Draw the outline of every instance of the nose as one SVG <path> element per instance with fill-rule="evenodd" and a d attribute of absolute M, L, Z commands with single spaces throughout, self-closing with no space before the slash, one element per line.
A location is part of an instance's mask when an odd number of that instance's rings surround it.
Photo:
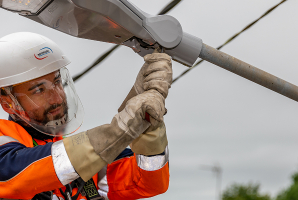
<path fill-rule="evenodd" d="M 54 87 L 50 89 L 49 88 L 46 94 L 46 98 L 48 102 L 50 105 L 57 104 L 61 104 L 63 101 L 63 99 L 61 95 L 60 94 L 59 89 L 58 89 Z"/>

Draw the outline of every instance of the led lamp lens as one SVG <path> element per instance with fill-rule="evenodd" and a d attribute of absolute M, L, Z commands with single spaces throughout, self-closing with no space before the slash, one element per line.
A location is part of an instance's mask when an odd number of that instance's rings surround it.
<path fill-rule="evenodd" d="M 51 0 L 2 0 L 2 7 L 6 9 L 18 12 L 25 11 L 32 13 L 30 14 L 35 14 L 46 4 Z"/>

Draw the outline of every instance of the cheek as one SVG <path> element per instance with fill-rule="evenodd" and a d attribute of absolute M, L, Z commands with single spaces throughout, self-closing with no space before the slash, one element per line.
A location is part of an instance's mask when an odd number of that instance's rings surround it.
<path fill-rule="evenodd" d="M 29 118 L 41 121 L 43 118 L 44 113 L 43 115 L 45 109 L 37 104 L 43 105 L 40 99 L 36 100 L 37 99 L 30 99 L 26 96 L 27 97 L 22 96 L 24 97 L 18 98 L 18 100 L 25 112 Z"/>
<path fill-rule="evenodd" d="M 63 88 L 61 89 L 59 88 L 57 92 L 58 92 L 59 96 L 64 100 L 66 100 L 66 95 Z"/>
<path fill-rule="evenodd" d="M 46 101 L 44 97 L 43 96 L 32 98 L 27 97 L 29 96 L 23 96 L 19 98 L 18 99 L 19 103 L 21 104 L 24 110 L 28 112 L 31 111 L 43 110 L 44 108 L 42 107 L 46 105 Z"/>

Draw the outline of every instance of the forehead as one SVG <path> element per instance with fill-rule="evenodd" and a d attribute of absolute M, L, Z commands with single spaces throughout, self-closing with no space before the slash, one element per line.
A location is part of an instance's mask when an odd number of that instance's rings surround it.
<path fill-rule="evenodd" d="M 60 70 L 53 72 L 44 76 L 31 80 L 24 83 L 18 84 L 15 86 L 13 86 L 14 93 L 15 92 L 21 92 L 28 91 L 28 89 L 36 85 L 36 84 L 43 83 L 52 83 L 54 82 L 56 77 L 59 76 L 60 72 L 58 71 Z"/>

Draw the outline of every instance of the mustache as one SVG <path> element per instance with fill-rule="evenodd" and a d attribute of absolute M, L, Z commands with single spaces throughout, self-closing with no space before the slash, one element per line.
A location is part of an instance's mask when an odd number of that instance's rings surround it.
<path fill-rule="evenodd" d="M 65 109 L 66 111 L 67 109 L 68 108 L 66 103 L 64 102 L 60 103 L 62 104 L 54 104 L 49 107 L 50 108 L 45 109 L 44 114 L 45 115 L 46 115 L 50 112 L 54 110 L 59 107 L 61 107 Z"/>
<path fill-rule="evenodd" d="M 61 104 L 54 104 L 52 105 L 44 111 L 44 119 L 39 121 L 40 120 L 35 120 L 40 122 L 42 122 L 40 123 L 45 124 L 49 122 L 50 121 L 59 119 L 68 113 L 68 106 L 66 102 L 62 102 Z M 62 106 L 63 112 L 63 114 L 59 114 L 53 118 L 50 119 L 47 115 L 48 113 L 57 108 L 59 107 Z"/>
<path fill-rule="evenodd" d="M 62 106 L 63 103 L 59 104 L 54 104 L 52 105 L 44 111 L 44 114 L 46 114 L 59 107 Z"/>

